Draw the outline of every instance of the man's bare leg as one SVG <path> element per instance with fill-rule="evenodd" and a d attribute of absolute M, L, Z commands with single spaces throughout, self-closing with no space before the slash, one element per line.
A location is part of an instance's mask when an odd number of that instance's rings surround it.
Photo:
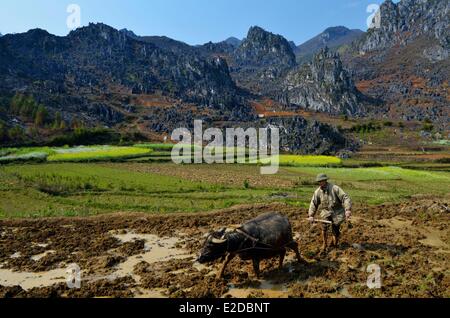
<path fill-rule="evenodd" d="M 322 255 L 326 254 L 328 245 L 328 230 L 325 226 L 323 229 L 322 227 L 322 240 L 323 242 L 322 247 L 320 253 Z"/>
<path fill-rule="evenodd" d="M 340 226 L 338 225 L 332 225 L 332 230 L 333 234 L 332 241 L 332 246 L 334 247 L 338 247 L 339 243 L 340 233 Z"/>

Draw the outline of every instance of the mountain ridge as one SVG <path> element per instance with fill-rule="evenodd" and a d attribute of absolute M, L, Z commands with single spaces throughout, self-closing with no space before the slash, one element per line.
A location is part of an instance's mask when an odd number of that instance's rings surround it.
<path fill-rule="evenodd" d="M 118 90 L 130 94 L 151 94 L 159 90 L 170 96 L 178 98 L 186 102 L 193 102 L 212 109 L 233 111 L 233 108 L 242 106 L 240 99 L 240 92 L 231 79 L 226 61 L 219 58 L 204 58 L 162 49 L 154 44 L 134 39 L 119 31 L 104 24 L 92 24 L 71 32 L 65 37 L 54 36 L 43 30 L 32 30 L 26 33 L 2 37 L 0 41 L 1 53 L 0 91 L 6 92 L 17 91 L 19 87 L 26 93 L 35 95 L 41 100 L 52 106 L 51 100 L 59 96 L 63 103 L 70 95 L 77 95 L 84 100 L 82 109 L 88 105 L 93 97 Z M 113 107 L 102 103 L 104 107 L 126 115 L 125 106 Z M 72 110 L 76 114 L 79 110 L 79 105 L 66 105 L 67 111 Z M 26 78 L 20 74 L 27 74 Z"/>
<path fill-rule="evenodd" d="M 200 118 L 208 122 L 229 122 L 240 123 L 257 120 L 257 115 L 269 114 L 263 107 L 257 111 L 258 101 L 271 100 L 274 108 L 269 112 L 289 113 L 298 110 L 323 113 L 329 115 L 416 121 L 433 120 L 438 128 L 448 126 L 449 110 L 448 79 L 450 75 L 449 46 L 449 29 L 444 18 L 450 6 L 445 0 L 403 0 L 396 4 L 389 0 L 380 7 L 380 26 L 363 33 L 341 26 L 328 28 L 318 36 L 297 47 L 292 41 L 257 26 L 250 27 L 247 36 L 241 40 L 231 37 L 223 41 L 194 46 L 163 36 L 140 36 L 127 29 L 118 30 L 102 23 L 93 24 L 77 29 L 62 37 L 53 35 L 42 29 L 34 29 L 18 34 L 7 34 L 0 37 L 0 120 L 10 125 L 26 120 L 18 111 L 12 113 L 7 107 L 15 97 L 21 101 L 34 98 L 33 106 L 46 105 L 50 114 L 61 113 L 62 119 L 68 122 L 80 121 L 91 127 L 99 125 L 120 129 L 129 128 L 159 133 L 168 132 L 167 121 L 185 124 L 187 119 Z M 302 45 L 312 52 L 308 60 L 300 61 L 294 50 Z M 30 111 L 26 104 L 26 114 L 35 116 L 36 110 Z"/>
<path fill-rule="evenodd" d="M 336 27 L 330 27 L 325 30 L 321 33 L 307 41 L 296 47 L 294 51 L 297 57 L 297 61 L 299 64 L 311 61 L 313 55 L 322 49 L 326 47 L 331 50 L 335 50 L 339 49 L 342 45 L 350 45 L 354 41 L 361 37 L 365 32 L 358 29 L 349 29 L 343 26 L 338 26 Z"/>
<path fill-rule="evenodd" d="M 381 100 L 383 105 L 376 110 L 375 115 L 387 118 L 398 118 L 404 120 L 433 120 L 437 126 L 444 127 L 449 125 L 449 102 L 448 79 L 450 75 L 450 28 L 448 24 L 448 15 L 450 11 L 450 2 L 443 0 L 432 0 L 428 1 L 414 0 L 403 0 L 396 4 L 388 0 L 381 5 L 377 23 L 362 37 L 351 46 L 343 55 L 344 66 L 352 71 L 352 76 L 357 86 L 367 95 Z"/>

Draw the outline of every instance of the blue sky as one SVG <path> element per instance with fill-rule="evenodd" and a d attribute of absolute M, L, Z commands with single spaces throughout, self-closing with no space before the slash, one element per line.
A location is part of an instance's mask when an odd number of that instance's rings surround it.
<path fill-rule="evenodd" d="M 298 44 L 302 43 L 331 26 L 343 25 L 350 28 L 367 29 L 366 22 L 371 13 L 365 12 L 369 4 L 381 4 L 383 0 L 107 0 L 0 0 L 0 34 L 25 32 L 33 28 L 41 28 L 58 35 L 66 35 L 69 31 L 66 22 L 69 15 L 66 11 L 69 4 L 77 4 L 81 9 L 81 25 L 86 25 L 90 22 L 102 22 L 119 29 L 127 28 L 139 35 L 163 35 L 192 44 L 202 44 L 209 41 L 218 42 L 230 36 L 244 38 L 250 26 L 257 25 L 275 33 L 282 35 Z"/>

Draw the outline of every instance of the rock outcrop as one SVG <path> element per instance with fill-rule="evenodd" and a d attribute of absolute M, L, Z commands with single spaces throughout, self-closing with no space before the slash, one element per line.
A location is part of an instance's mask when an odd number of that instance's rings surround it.
<path fill-rule="evenodd" d="M 358 146 L 358 145 L 347 139 L 335 128 L 329 125 L 317 122 L 318 121 L 308 121 L 300 116 L 290 118 L 271 118 L 268 124 L 280 128 L 280 146 L 281 150 L 298 154 L 314 154 L 321 155 L 334 154 L 342 149 L 355 150 Z"/>
<path fill-rule="evenodd" d="M 325 48 L 315 55 L 312 62 L 307 64 L 302 65 L 288 74 L 283 84 L 283 93 L 279 98 L 285 105 L 292 106 L 292 105 L 309 110 L 318 111 L 334 114 L 340 114 L 355 115 L 363 113 L 363 105 L 364 99 L 362 95 L 356 88 L 350 77 L 344 68 L 338 55 Z"/>
<path fill-rule="evenodd" d="M 232 74 L 239 84 L 257 93 L 264 94 L 272 90 L 273 85 L 288 72 L 287 71 L 296 65 L 295 57 L 290 43 L 284 37 L 268 32 L 257 26 L 250 28 L 247 36 L 240 45 L 234 52 L 232 56 L 233 61 Z"/>
<path fill-rule="evenodd" d="M 235 54 L 236 64 L 248 67 L 276 67 L 280 69 L 285 69 L 295 65 L 295 56 L 289 43 L 284 37 L 268 32 L 257 26 L 250 28 L 247 36 L 236 50 Z"/>
<path fill-rule="evenodd" d="M 350 70 L 356 85 L 364 94 L 382 101 L 382 107 L 375 107 L 367 114 L 390 118 L 422 121 L 426 119 L 434 121 L 436 127 L 448 127 L 450 114 L 449 103 L 448 79 L 450 78 L 450 29 L 449 24 L 450 2 L 446 0 L 402 0 L 396 4 L 389 0 L 381 5 L 379 13 L 374 20 L 374 26 L 344 54 L 343 59 L 345 67 Z"/>
<path fill-rule="evenodd" d="M 358 48 L 360 52 L 365 53 L 377 50 L 383 50 L 391 48 L 395 45 L 407 45 L 419 37 L 425 35 L 435 38 L 441 46 L 448 49 L 450 42 L 449 17 L 450 11 L 450 2 L 446 0 L 403 0 L 396 4 L 388 0 L 381 5 L 378 13 L 375 17 L 372 26 L 367 33 L 358 44 Z"/>

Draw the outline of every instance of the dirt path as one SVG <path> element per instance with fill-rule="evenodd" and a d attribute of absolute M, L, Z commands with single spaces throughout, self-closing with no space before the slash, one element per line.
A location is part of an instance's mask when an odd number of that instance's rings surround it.
<path fill-rule="evenodd" d="M 318 229 L 310 230 L 309 224 L 303 221 L 307 211 L 280 204 L 244 206 L 206 214 L 153 216 L 141 214 L 120 214 L 87 218 L 70 218 L 0 221 L 0 296 L 5 297 L 262 297 L 368 297 L 373 296 L 396 297 L 449 297 L 450 283 L 450 219 L 448 199 L 435 200 L 422 198 L 403 204 L 361 208 L 356 210 L 353 229 L 344 225 L 342 243 L 339 249 L 331 250 L 325 258 L 317 258 L 316 254 L 320 245 Z M 203 235 L 212 229 L 239 224 L 255 216 L 270 211 L 278 211 L 290 217 L 303 255 L 315 261 L 309 265 L 298 265 L 292 255 L 288 256 L 283 270 L 277 270 L 276 259 L 262 263 L 263 278 L 257 281 L 252 275 L 251 264 L 237 259 L 232 262 L 224 280 L 217 280 L 215 275 L 220 264 L 203 266 L 194 262 L 203 241 Z M 368 275 L 366 267 L 372 263 L 381 266 L 382 289 L 369 289 L 366 285 Z M 76 264 L 81 270 L 81 289 L 67 287 L 67 265 Z"/>

